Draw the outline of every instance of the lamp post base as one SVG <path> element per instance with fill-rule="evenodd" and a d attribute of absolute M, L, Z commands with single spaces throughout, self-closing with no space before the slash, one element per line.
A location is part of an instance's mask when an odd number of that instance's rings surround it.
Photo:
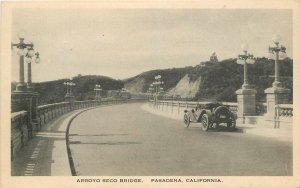
<path fill-rule="evenodd" d="M 16 87 L 16 90 L 13 92 L 26 92 L 27 88 L 25 84 L 26 83 L 18 83 Z"/>
<path fill-rule="evenodd" d="M 96 96 L 95 99 L 95 100 L 100 101 L 101 101 L 101 97 L 100 96 Z"/>
<path fill-rule="evenodd" d="M 75 101 L 75 97 L 70 95 L 66 95 L 65 98 L 66 103 L 67 102 L 71 102 Z"/>
<path fill-rule="evenodd" d="M 275 106 L 278 104 L 283 104 L 288 103 L 289 95 L 291 91 L 290 90 L 290 89 L 280 87 L 270 87 L 272 88 L 267 88 L 264 92 L 266 93 L 267 103 L 267 112 L 266 116 L 274 117 L 275 113 Z M 274 81 L 273 86 L 274 86 L 274 82 L 275 83 Z"/>
<path fill-rule="evenodd" d="M 275 81 L 272 83 L 272 87 L 276 89 L 276 88 L 280 88 L 283 89 L 281 82 L 277 81 Z M 269 89 L 269 88 L 268 87 L 268 89 Z"/>
<path fill-rule="evenodd" d="M 238 111 L 237 113 L 238 117 L 249 116 L 257 115 L 256 114 L 256 110 L 255 97 L 256 93 L 257 93 L 255 89 L 250 89 L 248 85 L 246 89 L 243 84 L 243 87 L 240 89 L 236 91 L 237 97 L 238 107 Z"/>
<path fill-rule="evenodd" d="M 33 90 L 33 86 L 31 85 L 27 85 L 27 91 L 32 92 Z"/>

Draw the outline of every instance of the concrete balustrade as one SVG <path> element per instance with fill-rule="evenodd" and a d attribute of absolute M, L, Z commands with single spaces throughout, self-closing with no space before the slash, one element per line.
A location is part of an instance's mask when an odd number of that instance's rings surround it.
<path fill-rule="evenodd" d="M 276 128 L 280 128 L 281 125 L 291 124 L 292 123 L 293 111 L 293 105 L 291 104 L 277 104 L 276 106 L 275 104 L 275 109 L 274 126 Z"/>
<path fill-rule="evenodd" d="M 36 120 L 31 119 L 27 111 L 22 111 L 11 113 L 11 160 L 13 160 L 18 151 L 24 146 L 26 145 L 27 141 L 31 138 L 44 126 L 56 118 L 71 111 L 80 109 L 93 107 L 101 105 L 116 104 L 123 103 L 126 101 L 123 99 L 112 99 L 108 100 L 103 98 L 103 101 L 90 100 L 88 101 L 82 101 L 66 102 L 50 104 L 38 106 L 36 109 Z M 32 122 L 36 121 L 36 123 Z"/>
<path fill-rule="evenodd" d="M 28 128 L 29 122 L 28 113 L 25 111 L 21 111 L 19 112 L 15 112 L 11 114 L 11 159 L 13 159 L 16 154 L 20 149 L 22 147 L 23 147 L 28 140 L 30 135 L 29 130 L 29 126 Z"/>
<path fill-rule="evenodd" d="M 256 106 L 256 111 L 257 115 L 255 116 L 245 116 L 239 117 L 239 121 L 240 119 L 242 123 L 251 123 L 255 124 L 266 123 L 270 124 L 275 128 L 279 128 L 281 124 L 282 125 L 291 125 L 292 123 L 293 111 L 293 105 L 291 104 L 279 104 L 275 106 L 275 111 L 274 115 L 270 118 L 270 116 L 267 116 L 267 104 L 265 103 L 257 103 Z M 185 108 L 186 109 L 191 109 L 196 108 L 198 104 L 206 104 L 209 102 L 197 102 L 175 101 L 164 101 L 162 100 L 157 102 L 157 106 L 155 106 L 154 101 L 150 99 L 149 104 L 149 105 L 156 109 L 163 111 L 175 113 L 179 116 L 183 116 Z M 226 106 L 233 112 L 237 114 L 238 110 L 238 105 L 237 103 L 229 102 L 218 102 L 221 104 Z"/>
<path fill-rule="evenodd" d="M 276 110 L 278 118 L 279 117 L 293 117 L 293 105 L 291 104 L 280 104 L 276 106 Z"/>

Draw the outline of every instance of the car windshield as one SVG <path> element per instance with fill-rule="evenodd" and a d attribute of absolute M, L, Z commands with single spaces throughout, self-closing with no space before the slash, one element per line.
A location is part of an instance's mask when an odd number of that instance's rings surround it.
<path fill-rule="evenodd" d="M 198 104 L 198 109 L 212 109 L 217 107 L 221 105 L 218 103 L 208 103 L 206 104 Z"/>

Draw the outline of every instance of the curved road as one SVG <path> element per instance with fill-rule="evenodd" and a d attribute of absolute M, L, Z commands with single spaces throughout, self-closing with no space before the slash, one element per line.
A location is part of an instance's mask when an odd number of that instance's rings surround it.
<path fill-rule="evenodd" d="M 141 109 L 141 104 L 123 104 L 94 109 L 83 113 L 73 120 L 71 125 L 69 134 L 70 138 L 70 147 L 77 175 L 108 176 L 192 176 L 201 176 L 205 175 L 222 176 L 249 176 L 292 175 L 292 144 L 288 142 L 282 142 L 272 139 L 238 132 L 203 132 L 199 125 L 192 124 L 190 128 L 184 128 L 181 121 L 176 120 L 152 114 Z"/>

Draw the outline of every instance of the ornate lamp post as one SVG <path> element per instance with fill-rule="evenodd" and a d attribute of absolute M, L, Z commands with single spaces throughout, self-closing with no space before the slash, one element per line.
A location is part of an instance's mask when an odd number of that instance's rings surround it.
<path fill-rule="evenodd" d="M 163 80 L 162 82 L 161 79 L 161 75 L 158 75 L 154 77 L 155 79 L 156 80 L 152 83 L 153 85 L 154 87 L 155 85 L 155 96 L 154 101 L 155 99 L 155 103 L 156 107 L 158 103 L 158 98 L 160 85 L 164 84 Z"/>
<path fill-rule="evenodd" d="M 32 91 L 33 90 L 32 83 L 31 64 L 32 60 L 33 61 L 32 57 L 35 56 L 36 56 L 34 60 L 35 63 L 39 63 L 40 62 L 39 53 L 40 52 L 34 53 L 34 51 L 33 47 L 30 47 L 28 50 L 28 52 L 26 56 L 26 60 L 24 61 L 26 61 L 28 66 L 27 68 L 28 73 L 27 88 L 28 91 Z"/>
<path fill-rule="evenodd" d="M 72 93 L 72 86 L 73 88 L 76 84 L 72 82 L 72 78 L 69 79 L 71 80 L 67 80 L 69 81 L 64 82 L 64 84 L 67 88 L 67 91 L 65 96 L 65 100 L 68 101 L 73 101 L 74 97 Z"/>
<path fill-rule="evenodd" d="M 122 88 L 120 94 L 121 92 L 121 98 L 125 99 L 126 100 L 130 98 L 131 96 L 129 92 L 128 92 L 126 88 Z"/>
<path fill-rule="evenodd" d="M 153 84 L 150 84 L 150 86 L 148 90 L 149 94 L 149 101 L 150 99 L 150 98 L 153 94 L 154 91 Z"/>
<path fill-rule="evenodd" d="M 252 88 L 249 84 L 247 71 L 248 64 L 254 64 L 255 62 L 253 55 L 248 53 L 248 45 L 244 44 L 242 46 L 243 54 L 239 55 L 238 56 L 237 63 L 239 64 L 243 64 L 244 66 L 244 82 L 241 89 L 240 89 L 236 91 L 237 97 L 238 107 L 238 111 L 237 113 L 239 117 L 249 116 L 257 114 L 256 113 L 256 109 L 255 98 L 256 90 Z"/>
<path fill-rule="evenodd" d="M 165 88 L 161 87 L 159 89 L 159 95 L 163 96 L 162 97 L 163 99 L 164 95 L 164 89 Z"/>
<path fill-rule="evenodd" d="M 24 32 L 20 32 L 18 35 L 20 41 L 18 42 L 20 43 L 12 43 L 11 45 L 12 49 L 14 47 L 18 48 L 19 62 L 19 81 L 16 87 L 16 91 L 18 92 L 22 92 L 26 91 L 26 86 L 24 80 L 24 57 L 26 54 L 28 50 L 27 48 L 32 48 L 34 44 L 30 43 L 27 44 L 24 42 L 25 34 Z"/>
<path fill-rule="evenodd" d="M 255 62 L 253 55 L 248 53 L 248 46 L 247 44 L 243 44 L 242 47 L 242 49 L 244 53 L 240 55 L 238 55 L 238 58 L 237 63 L 239 64 L 243 64 L 244 66 L 244 82 L 242 86 L 245 89 L 249 88 L 248 78 L 247 69 L 247 64 L 254 64 Z"/>
<path fill-rule="evenodd" d="M 11 48 L 16 47 L 18 50 L 17 54 L 19 55 L 19 81 L 16 87 L 16 90 L 12 92 L 11 99 L 11 112 L 14 112 L 24 110 L 28 112 L 29 120 L 29 121 L 31 125 L 28 130 L 28 133 L 29 137 L 33 137 L 32 136 L 33 131 L 35 131 L 39 129 L 37 121 L 37 100 L 38 94 L 30 91 L 31 87 L 29 87 L 28 93 L 27 90 L 24 78 L 24 65 L 25 55 L 26 57 L 26 62 L 28 62 L 28 81 L 29 85 L 27 86 L 31 86 L 31 58 L 35 55 L 34 53 L 33 46 L 34 46 L 32 42 L 26 43 L 24 42 L 25 36 L 25 32 L 19 32 L 18 36 L 19 40 L 19 43 L 13 43 L 11 44 Z"/>
<path fill-rule="evenodd" d="M 100 84 L 96 84 L 94 89 L 95 93 L 95 100 L 101 100 L 101 96 L 100 93 L 102 89 Z"/>
<path fill-rule="evenodd" d="M 265 92 L 267 96 L 267 115 L 271 117 L 275 116 L 275 108 L 277 104 L 280 104 L 287 103 L 290 91 L 290 90 L 283 87 L 282 84 L 279 79 L 279 60 L 285 59 L 287 57 L 286 53 L 286 49 L 283 45 L 279 46 L 279 41 L 280 43 L 281 37 L 278 35 L 274 35 L 272 39 L 275 45 L 276 46 L 273 46 L 269 47 L 269 59 L 271 59 L 275 60 L 275 78 L 273 84 L 272 82 L 272 87 L 266 89 Z"/>
<path fill-rule="evenodd" d="M 274 88 L 278 88 L 282 87 L 279 78 L 279 59 L 281 60 L 286 58 L 287 57 L 286 52 L 286 47 L 282 46 L 284 45 L 279 46 L 279 44 L 281 37 L 278 35 L 274 35 L 272 39 L 275 45 L 275 46 L 269 47 L 269 59 L 271 59 L 275 60 L 275 79 L 272 85 Z"/>

